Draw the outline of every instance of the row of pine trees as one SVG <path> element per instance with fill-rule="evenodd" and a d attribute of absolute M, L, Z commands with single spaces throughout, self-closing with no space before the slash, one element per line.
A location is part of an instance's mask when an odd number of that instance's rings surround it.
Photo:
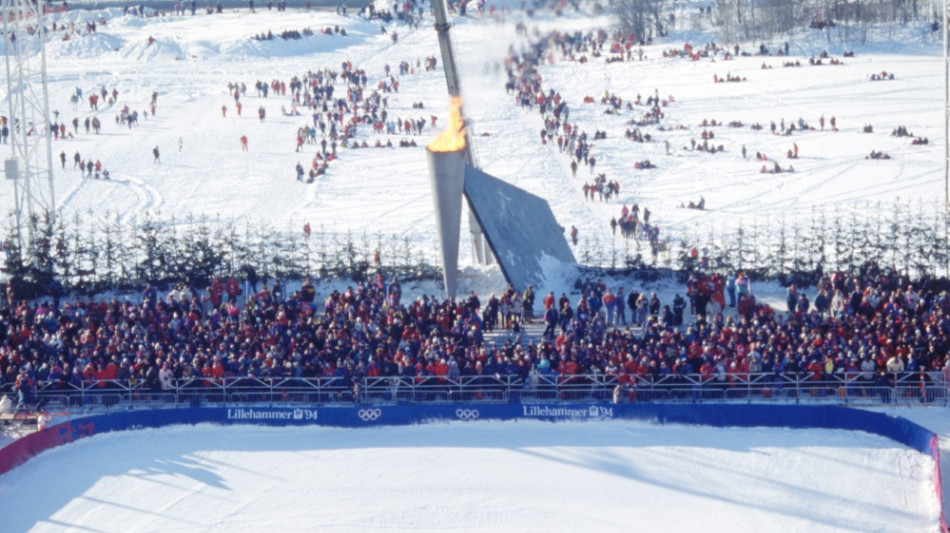
<path fill-rule="evenodd" d="M 51 286 L 68 293 L 84 295 L 140 290 L 147 282 L 162 288 L 181 281 L 198 290 L 205 288 L 214 278 L 235 276 L 244 279 L 252 270 L 259 279 L 301 279 L 308 275 L 317 278 L 362 279 L 370 272 L 380 271 L 405 278 L 433 278 L 439 274 L 431 265 L 436 260 L 404 238 L 393 236 L 327 232 L 320 228 L 311 231 L 308 226 L 277 228 L 265 223 L 192 216 L 164 219 L 158 214 L 146 214 L 139 220 L 127 221 L 110 214 L 95 215 L 75 213 L 53 217 L 48 214 L 27 220 L 19 230 L 12 216 L 4 243 L 3 271 L 13 284 L 18 297 L 33 298 L 48 295 Z"/>
<path fill-rule="evenodd" d="M 776 279 L 783 282 L 813 283 L 822 272 L 840 271 L 854 273 L 867 264 L 890 266 L 913 278 L 947 277 L 950 266 L 950 212 L 941 204 L 914 203 L 895 199 L 892 203 L 868 202 L 836 206 L 815 207 L 810 212 L 792 219 L 765 214 L 742 218 L 732 229 L 723 229 L 704 222 L 691 227 L 677 229 L 675 234 L 654 245 L 645 240 L 629 239 L 616 235 L 607 242 L 597 238 L 582 239 L 576 254 L 580 263 L 614 269 L 665 269 L 684 272 L 703 266 L 716 272 L 743 271 L 755 279 Z"/>
<path fill-rule="evenodd" d="M 32 218 L 20 234 L 11 217 L 4 248 L 3 270 L 21 298 L 45 297 L 54 279 L 64 292 L 86 295 L 138 290 L 147 283 L 162 286 L 182 282 L 201 290 L 215 277 L 235 276 L 245 280 L 251 270 L 261 279 L 301 279 L 308 275 L 318 279 L 362 279 L 377 272 L 403 279 L 440 279 L 438 255 L 402 236 L 343 233 L 299 227 L 276 228 L 265 223 L 192 217 L 163 219 L 157 213 L 129 222 L 111 215 L 73 214 L 66 216 Z M 698 269 L 724 273 L 742 271 L 754 279 L 811 284 L 825 271 L 855 272 L 870 263 L 894 268 L 912 278 L 947 277 L 950 266 L 950 212 L 944 206 L 896 200 L 889 204 L 881 202 L 819 207 L 793 220 L 764 214 L 741 219 L 732 229 L 724 229 L 708 224 L 679 228 L 653 245 L 647 240 L 621 237 L 582 236 L 574 253 L 585 269 L 647 274 L 665 271 L 682 274 Z"/>

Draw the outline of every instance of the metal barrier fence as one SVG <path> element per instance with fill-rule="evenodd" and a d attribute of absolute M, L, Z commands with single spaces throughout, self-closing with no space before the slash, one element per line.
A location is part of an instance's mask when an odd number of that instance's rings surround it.
<path fill-rule="evenodd" d="M 724 376 L 678 375 L 620 377 L 601 374 L 579 375 L 533 374 L 524 379 L 515 375 L 469 376 L 450 378 L 441 376 L 342 378 L 198 378 L 173 380 L 167 388 L 138 381 L 85 381 L 78 383 L 41 382 L 36 391 L 36 401 L 49 411 L 91 406 L 112 407 L 122 405 L 133 406 L 268 404 L 273 405 L 358 404 L 411 404 L 415 403 L 474 402 L 514 403 L 523 402 L 702 402 L 713 401 L 819 403 L 843 405 L 908 404 L 950 404 L 950 385 L 942 372 L 931 372 L 922 381 L 918 372 L 867 379 L 859 375 L 829 376 L 817 379 L 808 374 L 728 374 Z"/>

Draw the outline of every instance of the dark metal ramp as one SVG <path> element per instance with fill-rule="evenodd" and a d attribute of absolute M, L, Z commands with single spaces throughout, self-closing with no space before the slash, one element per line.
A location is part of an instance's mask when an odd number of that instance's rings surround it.
<path fill-rule="evenodd" d="M 478 221 L 506 279 L 522 292 L 530 284 L 540 288 L 545 278 L 542 266 L 543 261 L 552 259 L 564 263 L 572 264 L 576 262 L 565 237 L 563 228 L 558 223 L 546 200 L 505 182 L 471 166 L 465 166 L 465 192 L 469 206 Z"/>

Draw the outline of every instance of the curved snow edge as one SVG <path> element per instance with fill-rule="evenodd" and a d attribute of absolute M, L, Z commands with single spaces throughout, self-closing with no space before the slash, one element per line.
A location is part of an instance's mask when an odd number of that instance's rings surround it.
<path fill-rule="evenodd" d="M 487 404 L 458 404 L 429 405 L 380 405 L 281 407 L 250 405 L 226 407 L 192 407 L 171 409 L 131 410 L 76 418 L 25 436 L 0 449 L 0 476 L 44 451 L 101 433 L 175 425 L 204 423 L 280 425 L 315 425 L 351 428 L 386 425 L 403 425 L 444 421 L 511 420 L 527 419 L 557 421 L 603 420 L 608 419 L 650 421 L 662 424 L 687 424 L 720 427 L 780 427 L 802 429 L 842 429 L 863 431 L 885 437 L 931 457 L 934 462 L 934 490 L 940 509 L 940 531 L 948 532 L 944 515 L 938 435 L 920 425 L 902 417 L 838 406 L 767 405 L 757 404 L 622 404 L 528 403 Z"/>

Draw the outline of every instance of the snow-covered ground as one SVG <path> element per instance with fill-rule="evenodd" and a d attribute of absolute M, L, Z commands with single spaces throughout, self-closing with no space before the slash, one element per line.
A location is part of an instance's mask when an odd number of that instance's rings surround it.
<path fill-rule="evenodd" d="M 437 246 L 423 146 L 447 120 L 447 95 L 442 67 L 429 71 L 416 66 L 439 52 L 430 14 L 415 28 L 392 25 L 384 35 L 378 23 L 326 11 L 250 12 L 244 9 L 214 15 L 138 17 L 113 9 L 56 14 L 59 25 L 103 18 L 95 34 L 62 40 L 58 31 L 47 47 L 50 106 L 69 127 L 73 118 L 100 117 L 103 134 L 80 134 L 53 143 L 56 204 L 59 208 L 134 224 L 146 211 L 181 224 L 189 214 L 214 220 L 265 221 L 279 232 L 300 232 L 305 222 L 322 231 L 403 238 L 435 260 Z M 937 35 L 916 26 L 895 29 L 895 41 L 870 45 L 828 43 L 817 33 L 804 33 L 791 40 L 791 54 L 805 66 L 783 69 L 781 57 L 746 57 L 728 61 L 664 59 L 661 52 L 689 41 L 700 45 L 715 37 L 679 28 L 664 42 L 644 47 L 644 61 L 607 64 L 604 57 L 578 61 L 556 60 L 541 68 L 545 88 L 560 92 L 582 132 L 606 131 L 607 139 L 594 142 L 595 170 L 620 183 L 620 195 L 608 202 L 586 202 L 580 186 L 594 177 L 585 167 L 572 179 L 567 156 L 539 140 L 542 121 L 537 111 L 519 109 L 504 88 L 503 59 L 510 45 L 519 51 L 527 41 L 515 32 L 515 23 L 525 21 L 530 41 L 553 29 L 586 31 L 614 25 L 610 17 L 571 12 L 559 17 L 541 12 L 534 19 L 515 9 L 505 17 L 458 17 L 452 30 L 475 153 L 482 169 L 548 199 L 562 227 L 578 226 L 583 247 L 625 247 L 620 238 L 612 238 L 608 222 L 625 205 L 649 206 L 663 238 L 723 231 L 741 222 L 775 228 L 783 220 L 810 219 L 813 206 L 829 215 L 867 212 L 879 201 L 889 206 L 895 197 L 932 207 L 943 199 L 943 67 Z M 415 148 L 342 150 L 325 175 L 311 185 L 295 181 L 295 164 L 308 168 L 317 146 L 295 152 L 296 128 L 313 123 L 309 116 L 282 116 L 291 106 L 291 96 L 262 98 L 253 90 L 256 81 L 284 80 L 323 68 L 338 70 L 344 60 L 367 72 L 369 92 L 385 77 L 384 66 L 410 62 L 414 73 L 399 77 L 399 91 L 386 94 L 390 118 L 424 118 L 428 123 Z M 628 121 L 646 108 L 609 115 L 599 101 L 605 90 L 628 102 L 655 94 L 676 100 L 663 109 L 670 132 L 647 128 L 655 142 L 635 143 L 623 138 Z M 725 152 L 714 155 L 683 149 L 702 135 L 701 120 L 742 121 L 744 128 L 711 127 Z M 839 131 L 811 131 L 789 137 L 770 135 L 769 123 L 802 119 L 816 127 L 820 116 L 836 117 Z M 795 142 L 800 150 L 794 174 L 761 174 L 752 154 L 761 151 L 787 168 L 783 155 Z M 498 288 L 501 278 L 495 269 L 475 269 L 469 248 L 461 247 L 462 291 L 486 276 Z M 111 173 L 112 181 L 81 179 L 71 160 L 77 151 L 86 160 L 99 160 Z M 834 57 L 851 48 L 857 55 L 838 66 L 808 66 L 807 57 L 826 48 Z M 92 112 L 84 98 L 102 87 L 119 92 L 117 102 Z M 308 28 L 316 33 L 299 40 L 257 41 L 254 35 Z M 228 92 L 228 82 L 248 84 L 240 117 Z M 931 143 L 922 147 L 889 135 L 899 124 Z M 125 106 L 140 113 L 138 128 L 116 125 L 116 115 Z M 14 208 L 10 181 L 0 182 L 0 212 Z M 408 136 L 376 134 L 362 125 L 357 139 L 400 141 Z M 708 212 L 678 208 L 704 195 Z M 746 77 L 743 83 L 712 83 L 713 75 Z M 895 81 L 869 82 L 870 73 L 894 72 Z M 891 154 L 889 162 L 865 159 L 871 149 Z M 643 172 L 632 166 L 647 158 L 660 168 Z M 562 291 L 564 282 L 552 273 L 548 289 Z M 145 117 L 153 91 L 158 93 L 156 112 Z M 78 86 L 85 96 L 74 108 L 69 99 Z M 345 28 L 347 36 L 319 32 L 335 26 Z M 153 163 L 152 148 L 160 147 L 162 164 Z M 260 122 L 255 111 L 263 105 L 268 117 Z M 242 152 L 239 137 L 248 136 L 249 150 Z M 865 123 L 874 125 L 873 135 L 860 132 Z M 59 152 L 67 154 L 66 169 L 60 169 Z M 748 128 L 758 121 L 765 131 Z M 427 121 L 437 115 L 436 129 Z M 751 159 L 741 158 L 744 145 Z M 343 84 L 335 95 L 346 96 Z"/>
<path fill-rule="evenodd" d="M 5 531 L 40 530 L 276 530 L 387 531 L 460 529 L 470 531 L 683 530 L 726 531 L 936 531 L 930 459 L 880 438 L 858 433 L 747 429 L 731 430 L 622 423 L 563 424 L 482 422 L 381 429 L 194 427 L 103 435 L 51 451 L 6 475 L 0 484 L 0 509 Z M 541 69 L 546 86 L 562 93 L 582 131 L 606 130 L 608 139 L 595 143 L 596 171 L 621 184 L 620 196 L 606 203 L 585 202 L 580 185 L 593 177 L 584 168 L 572 179 L 568 158 L 537 139 L 542 125 L 538 112 L 518 109 L 505 91 L 501 61 L 510 45 L 522 46 L 514 24 L 525 19 L 530 34 L 611 25 L 607 17 L 540 15 L 531 20 L 514 11 L 503 22 L 486 17 L 457 18 L 453 30 L 475 153 L 482 169 L 548 199 L 561 225 L 578 227 L 583 240 L 612 242 L 608 222 L 625 203 L 649 206 L 664 235 L 714 231 L 757 218 L 765 225 L 809 215 L 812 208 L 859 213 L 896 197 L 929 205 L 943 199 L 943 66 L 935 36 L 913 26 L 901 29 L 895 42 L 865 46 L 832 44 L 803 36 L 792 41 L 792 54 L 806 66 L 784 69 L 781 58 L 756 57 L 716 62 L 661 58 L 662 50 L 710 40 L 709 35 L 677 31 L 667 42 L 645 47 L 646 61 L 631 63 L 557 61 Z M 281 115 L 291 98 L 257 98 L 254 82 L 282 80 L 349 61 L 366 71 L 371 88 L 384 78 L 384 67 L 440 55 L 429 15 L 416 30 L 399 25 L 397 43 L 374 22 L 327 12 L 246 12 L 143 19 L 112 10 L 63 14 L 57 23 L 105 18 L 95 35 L 48 43 L 50 106 L 67 122 L 98 116 L 104 131 L 53 142 L 57 207 L 134 224 L 145 211 L 180 222 L 189 214 L 223 220 L 264 220 L 280 231 L 299 231 L 303 224 L 339 233 L 396 235 L 423 249 L 438 249 L 422 145 L 436 132 L 428 125 L 416 148 L 346 150 L 313 185 L 294 181 L 294 165 L 308 165 L 315 149 L 295 153 L 295 131 L 311 119 Z M 386 94 L 391 117 L 438 119 L 437 127 L 446 124 L 447 100 L 443 71 L 418 69 L 400 79 L 399 93 Z M 652 131 L 655 143 L 635 144 L 622 138 L 632 111 L 609 116 L 598 102 L 606 90 L 628 101 L 655 94 L 676 100 L 663 110 L 674 131 Z M 785 138 L 749 129 L 747 124 L 799 120 L 814 124 L 835 115 L 840 132 L 816 131 Z M 498 290 L 503 282 L 496 269 L 473 268 L 470 251 L 462 247 L 460 289 Z M 759 174 L 760 163 L 741 158 L 741 146 L 780 161 L 794 141 L 800 148 L 794 174 Z M 715 128 L 715 141 L 727 150 L 716 156 L 682 149 L 701 134 L 701 120 L 742 121 L 746 128 Z M 86 95 L 102 87 L 119 91 L 118 103 L 92 112 L 84 101 L 73 107 L 68 98 L 80 86 Z M 945 409 L 915 409 L 896 413 L 922 422 L 950 442 Z M 103 163 L 113 180 L 82 180 L 71 162 L 74 153 Z M 144 113 L 154 90 L 159 94 L 157 109 L 132 130 L 114 123 L 123 105 Z M 808 67 L 807 57 L 826 48 L 836 57 L 849 48 L 858 54 L 840 66 Z M 309 28 L 318 33 L 301 40 L 255 41 L 253 34 Z M 238 117 L 227 83 L 244 81 L 249 88 Z M 931 143 L 922 147 L 888 135 L 899 124 Z M 11 183 L 0 179 L 0 212 L 14 207 Z M 567 292 L 571 280 L 553 278 L 539 291 Z M 709 209 L 703 212 L 677 207 L 702 195 Z M 747 77 L 743 83 L 712 84 L 713 74 Z M 646 158 L 659 166 L 655 171 L 633 170 L 633 163 Z M 894 81 L 868 82 L 870 73 L 895 72 Z M 890 153 L 889 162 L 864 159 L 871 149 Z M 321 27 L 345 27 L 347 36 L 320 34 Z M 362 128 L 359 140 L 387 139 Z M 161 165 L 152 162 L 154 146 L 161 147 Z M 242 134 L 250 139 L 247 153 L 239 147 Z M 67 153 L 66 169 L 59 168 L 59 152 Z M 259 106 L 267 108 L 266 121 L 256 118 Z M 860 133 L 865 124 L 873 124 L 875 134 Z"/>
<path fill-rule="evenodd" d="M 932 487 L 933 465 L 929 458 L 886 439 L 858 432 L 761 429 L 718 429 L 615 421 L 582 423 L 502 422 L 450 423 L 364 429 L 191 426 L 104 434 L 46 452 L 1 478 L 0 509 L 5 531 L 573 531 L 618 531 L 801 532 L 846 531 L 907 532 L 938 531 L 938 506 Z"/>

